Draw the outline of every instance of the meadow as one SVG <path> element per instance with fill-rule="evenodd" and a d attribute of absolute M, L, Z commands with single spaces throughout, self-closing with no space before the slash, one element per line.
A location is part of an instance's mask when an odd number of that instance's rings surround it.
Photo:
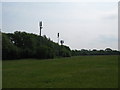
<path fill-rule="evenodd" d="M 12 60 L 12 61 L 7 60 L 2 62 L 2 69 L 3 69 L 2 73 L 3 81 L 2 79 L 2 84 L 3 88 L 117 88 L 118 86 L 118 56 L 77 56 L 73 57 L 64 58 L 54 59 L 48 59 L 44 60 L 32 59 Z"/>

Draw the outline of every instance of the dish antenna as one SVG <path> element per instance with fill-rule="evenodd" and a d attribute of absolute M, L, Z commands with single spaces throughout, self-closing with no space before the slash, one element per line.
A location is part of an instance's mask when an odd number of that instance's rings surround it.
<path fill-rule="evenodd" d="M 41 29 L 43 28 L 42 25 L 42 21 L 39 22 L 40 30 L 40 37 L 41 35 Z"/>
<path fill-rule="evenodd" d="M 64 41 L 62 39 L 60 42 L 62 46 L 64 42 Z"/>

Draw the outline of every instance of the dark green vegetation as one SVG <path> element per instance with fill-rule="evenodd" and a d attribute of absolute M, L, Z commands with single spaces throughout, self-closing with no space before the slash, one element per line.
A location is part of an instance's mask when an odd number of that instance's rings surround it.
<path fill-rule="evenodd" d="M 44 59 L 58 57 L 69 57 L 70 55 L 70 48 L 66 46 L 62 45 L 57 45 L 59 44 L 55 43 L 49 39 L 45 36 L 40 36 L 33 34 L 28 34 L 30 33 L 15 31 L 17 32 L 11 33 L 7 33 L 9 34 L 3 33 L 2 34 L 2 56 L 3 60 L 8 59 L 14 59 L 31 58 Z"/>
<path fill-rule="evenodd" d="M 39 60 L 31 59 L 21 60 L 3 61 L 3 88 L 117 88 L 118 86 L 118 56 L 78 56 L 76 57 L 72 57 L 57 59 Z"/>
<path fill-rule="evenodd" d="M 120 55 L 120 51 L 109 49 L 111 48 L 107 48 L 104 50 L 95 50 L 97 49 L 89 50 L 84 49 L 78 50 L 72 50 L 71 53 L 73 56 L 88 55 Z"/>
<path fill-rule="evenodd" d="M 68 57 L 72 56 L 89 55 L 118 55 L 119 53 L 118 51 L 110 49 L 111 48 L 107 48 L 104 50 L 87 50 L 83 49 L 79 50 L 69 50 L 71 49 L 67 46 L 63 45 L 59 45 L 56 43 L 50 40 L 50 38 L 48 38 L 45 36 L 39 36 L 37 35 L 24 32 L 17 31 L 13 33 L 2 33 L 2 58 L 3 60 L 18 59 L 29 58 L 44 59 L 48 59 L 56 57 Z"/>

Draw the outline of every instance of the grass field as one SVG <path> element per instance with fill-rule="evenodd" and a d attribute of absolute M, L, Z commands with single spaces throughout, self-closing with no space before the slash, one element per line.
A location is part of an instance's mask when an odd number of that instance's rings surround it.
<path fill-rule="evenodd" d="M 118 56 L 79 56 L 77 57 L 63 58 L 57 59 L 39 60 L 32 59 L 26 60 L 17 60 L 7 61 L 3 61 L 3 88 L 117 88 L 118 86 Z"/>

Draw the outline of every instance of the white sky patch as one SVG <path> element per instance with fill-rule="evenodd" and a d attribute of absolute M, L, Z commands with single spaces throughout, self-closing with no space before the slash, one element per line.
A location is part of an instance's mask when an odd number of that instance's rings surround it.
<path fill-rule="evenodd" d="M 0 31 L 2 28 L 2 3 L 0 3 Z"/>
<path fill-rule="evenodd" d="M 1 0 L 1 2 L 118 2 L 120 0 Z"/>
<path fill-rule="evenodd" d="M 38 22 L 42 20 L 43 22 L 43 26 L 42 35 L 45 35 L 51 39 L 55 42 L 57 42 L 57 34 L 59 31 L 60 35 L 60 39 L 62 39 L 66 42 L 63 44 L 70 46 L 71 49 L 80 49 L 85 48 L 89 49 L 98 48 L 96 49 L 110 47 L 114 49 L 118 48 L 117 42 L 118 32 L 118 15 L 117 4 L 116 2 L 104 3 L 105 2 L 99 3 L 94 2 L 88 3 L 83 2 L 81 3 L 73 3 L 63 2 L 59 3 L 55 2 L 48 2 L 50 3 L 45 2 L 41 2 L 39 3 L 3 3 L 3 32 L 13 32 L 17 30 L 24 31 L 32 33 L 39 34 L 39 29 Z M 106 41 L 108 43 L 103 43 L 104 40 L 104 42 Z"/>

